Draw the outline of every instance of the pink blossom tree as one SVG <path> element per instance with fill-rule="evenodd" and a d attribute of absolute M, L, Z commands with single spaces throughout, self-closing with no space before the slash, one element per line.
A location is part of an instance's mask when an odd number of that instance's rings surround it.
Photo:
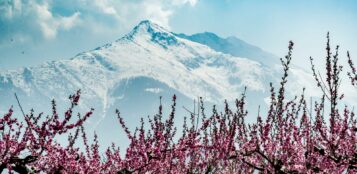
<path fill-rule="evenodd" d="M 67 133 L 70 130 L 82 126 L 84 121 L 92 114 L 93 110 L 87 113 L 81 118 L 72 123 L 70 123 L 73 113 L 73 109 L 78 104 L 80 97 L 80 90 L 75 94 L 70 96 L 71 105 L 65 113 L 64 118 L 60 118 L 56 110 L 56 105 L 55 101 L 52 101 L 52 115 L 42 119 L 43 113 L 35 116 L 33 111 L 24 116 L 26 126 L 16 118 L 12 118 L 13 113 L 12 109 L 0 119 L 0 131 L 1 135 L 0 144 L 0 174 L 6 167 L 10 172 L 14 171 L 18 173 L 28 173 L 32 171 L 47 171 L 42 168 L 46 168 L 56 161 L 50 159 L 56 156 L 59 159 L 64 158 L 66 153 L 71 153 L 72 148 L 66 148 L 55 142 L 54 138 L 59 135 Z M 54 166 L 51 170 L 57 170 Z M 57 169 L 60 165 L 56 165 Z"/>
<path fill-rule="evenodd" d="M 71 105 L 62 118 L 60 118 L 54 101 L 51 115 L 43 119 L 42 114 L 35 116 L 33 110 L 30 114 L 24 115 L 24 124 L 14 118 L 12 109 L 6 114 L 0 118 L 0 174 L 5 168 L 11 172 L 26 173 L 113 173 L 121 174 L 142 173 L 261 173 L 277 173 L 281 174 L 294 173 L 357 173 L 357 153 L 356 149 L 357 139 L 357 122 L 352 109 L 339 103 L 344 99 L 340 89 L 342 67 L 339 63 L 338 45 L 333 54 L 331 50 L 329 34 L 327 35 L 325 72 L 324 77 L 315 67 L 311 57 L 312 72 L 318 86 L 322 92 L 321 98 L 315 102 L 312 110 L 308 109 L 303 88 L 301 96 L 288 100 L 286 96 L 286 85 L 288 81 L 289 69 L 292 58 L 293 42 L 289 42 L 288 53 L 281 61 L 283 68 L 281 81 L 277 89 L 271 83 L 270 88 L 270 106 L 267 113 L 258 113 L 255 123 L 247 123 L 245 119 L 249 115 L 245 108 L 245 92 L 235 102 L 234 110 L 225 102 L 224 109 L 221 113 L 214 106 L 210 115 L 206 115 L 203 99 L 199 100 L 200 113 L 191 112 L 188 118 L 184 117 L 184 123 L 179 130 L 174 123 L 176 108 L 176 95 L 172 99 L 171 112 L 166 118 L 163 114 L 161 103 L 157 114 L 148 118 L 146 122 L 142 117 L 140 126 L 132 132 L 127 126 L 118 109 L 116 112 L 119 124 L 125 132 L 130 142 L 129 147 L 125 151 L 125 156 L 121 156 L 119 148 L 115 143 L 103 153 L 99 150 L 99 140 L 95 133 L 93 144 L 89 143 L 83 123 L 93 114 L 92 110 L 83 115 L 78 114 L 76 120 L 72 122 L 73 110 L 77 105 L 80 97 L 80 91 L 70 97 Z M 349 53 L 347 53 L 348 62 L 351 69 L 348 75 L 354 87 L 357 80 L 357 73 Z M 55 141 L 56 136 L 68 136 L 68 144 L 61 144 Z M 74 146 L 82 138 L 84 150 Z"/>

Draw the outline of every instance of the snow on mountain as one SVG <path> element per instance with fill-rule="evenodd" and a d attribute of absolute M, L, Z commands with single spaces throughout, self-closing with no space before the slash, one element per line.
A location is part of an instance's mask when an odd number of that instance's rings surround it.
<path fill-rule="evenodd" d="M 4 111 L 16 103 L 13 93 L 17 93 L 25 110 L 33 108 L 37 111 L 48 111 L 50 107 L 50 99 L 56 99 L 60 108 L 64 109 L 69 104 L 65 104 L 68 95 L 73 93 L 80 88 L 84 94 L 80 104 L 82 111 L 94 106 L 96 116 L 89 121 L 95 129 L 109 130 L 107 128 L 118 127 L 116 120 L 113 116 L 115 108 L 120 108 L 123 113 L 130 116 L 129 123 L 136 125 L 140 117 L 155 113 L 157 109 L 159 96 L 164 96 L 165 103 L 170 104 L 170 98 L 175 92 L 180 100 L 179 107 L 192 105 L 192 100 L 200 96 L 206 101 L 213 104 L 222 104 L 224 99 L 231 101 L 240 96 L 245 86 L 247 87 L 248 104 L 251 103 L 251 109 L 256 110 L 259 105 L 264 105 L 264 99 L 269 96 L 269 83 L 273 81 L 276 85 L 281 73 L 256 60 L 263 60 L 269 63 L 268 57 L 251 58 L 256 47 L 251 47 L 247 50 L 232 52 L 234 45 L 231 44 L 231 48 L 218 50 L 210 44 L 201 44 L 202 38 L 191 37 L 174 34 L 162 27 L 149 21 L 142 21 L 129 33 L 116 41 L 86 52 L 81 53 L 70 59 L 66 60 L 48 62 L 36 67 L 28 67 L 17 70 L 7 70 L 0 73 L 0 98 L 6 100 L 1 100 L 0 111 Z M 292 68 L 291 88 L 297 93 L 301 92 L 302 86 L 307 86 L 311 81 L 304 71 Z M 115 132 L 106 131 L 105 137 L 115 137 Z M 270 55 L 260 50 L 256 55 Z M 225 40 L 230 43 L 237 43 L 230 38 Z M 248 55 L 247 58 L 236 57 L 235 55 Z M 237 47 L 243 49 L 248 47 Z M 215 39 L 209 42 L 214 43 Z"/>
<path fill-rule="evenodd" d="M 267 76 L 268 69 L 264 68 L 260 63 L 243 58 L 238 58 L 228 55 L 216 52 L 207 46 L 177 37 L 165 29 L 148 21 L 143 21 L 137 26 L 127 35 L 116 41 L 93 50 L 79 54 L 70 60 L 66 60 L 53 62 L 49 62 L 37 67 L 26 68 L 16 71 L 7 71 L 1 74 L 1 82 L 2 86 L 9 86 L 10 84 L 15 88 L 19 88 L 24 93 L 29 95 L 38 92 L 50 98 L 58 96 L 69 95 L 69 90 L 80 89 L 86 92 L 86 97 L 93 98 L 100 98 L 104 106 L 110 105 L 110 96 L 107 95 L 111 89 L 122 80 L 143 76 L 152 78 L 166 84 L 170 87 L 179 91 L 189 97 L 201 96 L 210 101 L 220 101 L 223 99 L 233 99 L 242 92 L 238 90 L 245 86 L 253 90 L 264 90 L 264 80 Z"/>
<path fill-rule="evenodd" d="M 274 73 L 273 78 L 269 81 L 273 82 L 278 79 L 281 75 L 281 67 L 280 58 L 256 46 L 250 44 L 234 36 L 223 38 L 213 33 L 209 32 L 204 32 L 191 35 L 179 34 L 175 34 L 176 36 L 209 46 L 211 48 L 216 51 L 231 55 L 237 57 L 241 57 L 258 62 L 267 67 Z M 315 84 L 314 80 L 312 79 L 311 72 L 307 72 L 300 67 L 294 63 L 295 58 L 293 54 L 293 59 L 289 74 L 290 74 L 288 86 L 289 90 L 288 92 L 292 95 L 300 95 L 303 87 L 307 88 L 306 93 L 309 96 L 320 96 L 320 92 L 315 86 L 310 84 Z M 309 69 L 310 67 L 308 66 L 304 69 Z"/>
<path fill-rule="evenodd" d="M 199 33 L 191 35 L 180 34 L 176 34 L 176 36 L 190 40 L 208 46 L 214 50 L 220 52 L 238 57 L 242 57 L 259 62 L 265 65 L 270 66 L 275 65 L 280 63 L 278 57 L 261 49 L 242 40 L 233 36 L 228 37 L 226 38 L 222 38 L 213 33 L 209 32 L 205 32 L 203 33 Z"/>

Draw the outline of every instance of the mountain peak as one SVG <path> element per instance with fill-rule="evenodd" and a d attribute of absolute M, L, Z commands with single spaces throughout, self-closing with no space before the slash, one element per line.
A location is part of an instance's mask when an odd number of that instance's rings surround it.
<path fill-rule="evenodd" d="M 148 34 L 152 35 L 152 34 L 160 32 L 161 33 L 171 33 L 168 30 L 149 20 L 144 20 L 139 23 L 139 24 L 134 27 L 132 31 L 128 34 L 128 36 L 132 36 L 144 34 Z"/>
<path fill-rule="evenodd" d="M 149 20 L 143 20 L 140 22 L 139 23 L 137 26 L 149 26 L 156 25 L 154 23 Z"/>
<path fill-rule="evenodd" d="M 177 44 L 178 42 L 175 36 L 168 30 L 153 22 L 149 20 L 144 20 L 139 23 L 139 24 L 135 26 L 131 32 L 124 37 L 125 39 L 134 40 L 139 40 L 144 38 L 148 39 L 153 42 L 158 44 L 165 48 L 167 48 L 167 46 Z"/>
<path fill-rule="evenodd" d="M 147 30 L 154 29 L 160 27 L 156 24 L 155 24 L 149 20 L 144 20 L 140 22 L 139 23 L 138 25 L 134 27 L 134 30 L 137 30 L 142 29 Z"/>

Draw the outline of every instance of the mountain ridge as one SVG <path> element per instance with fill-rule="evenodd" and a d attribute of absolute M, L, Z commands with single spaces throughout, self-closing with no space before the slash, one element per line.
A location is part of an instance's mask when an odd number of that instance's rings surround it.
<path fill-rule="evenodd" d="M 92 102 L 84 102 L 84 108 L 97 107 L 104 112 L 117 104 L 120 99 L 125 99 L 125 93 L 120 96 L 112 96 L 113 91 L 124 82 L 141 77 L 146 77 L 165 85 L 169 88 L 192 100 L 199 96 L 203 97 L 207 102 L 218 103 L 226 99 L 232 101 L 239 96 L 246 86 L 253 96 L 259 96 L 264 99 L 269 95 L 266 90 L 270 82 L 277 83 L 278 77 L 275 69 L 260 62 L 248 58 L 238 57 L 222 52 L 216 51 L 207 45 L 180 37 L 166 29 L 156 24 L 146 20 L 139 23 L 132 31 L 115 41 L 85 52 L 80 53 L 69 59 L 46 62 L 38 66 L 24 68 L 17 70 L 10 70 L 0 73 L 0 94 L 1 98 L 16 91 L 22 98 L 34 98 L 46 101 L 56 98 L 67 100 L 62 96 L 66 96 L 79 89 L 83 89 L 85 100 Z M 158 96 L 164 93 L 157 85 L 147 88 L 155 88 L 157 92 L 152 94 Z M 297 78 L 306 78 L 301 75 L 302 71 L 291 70 Z M 207 33 L 211 37 L 223 39 L 212 33 Z M 16 102 L 10 100 L 5 108 Z M 147 93 L 153 90 L 140 89 Z M 37 103 L 37 101 L 30 101 L 29 103 Z M 293 83 L 300 83 L 300 79 Z M 291 86 L 298 88 L 297 84 Z M 37 92 L 39 96 L 33 97 Z"/>
<path fill-rule="evenodd" d="M 279 80 L 279 74 L 273 69 L 260 62 L 216 51 L 208 46 L 203 44 L 179 37 L 167 30 L 149 21 L 143 21 L 133 29 L 130 33 L 115 41 L 85 52 L 80 53 L 69 59 L 46 62 L 38 66 L 28 67 L 16 70 L 10 70 L 0 73 L 0 98 L 7 98 L 1 101 L 0 112 L 4 112 L 17 102 L 13 96 L 15 91 L 21 100 L 22 106 L 26 112 L 33 108 L 37 111 L 51 113 L 51 100 L 56 98 L 58 105 L 58 110 L 64 110 L 67 106 L 68 96 L 77 90 L 82 89 L 82 97 L 79 111 L 85 111 L 95 107 L 95 117 L 90 118 L 88 123 L 92 130 L 105 131 L 109 129 L 118 131 L 117 122 L 113 116 L 115 109 L 120 108 L 122 114 L 126 116 L 129 126 L 134 125 L 144 116 L 155 114 L 159 103 L 158 98 L 163 95 L 163 104 L 167 106 L 171 104 L 170 98 L 174 94 L 178 95 L 177 112 L 183 115 L 187 112 L 183 107 L 192 106 L 193 100 L 200 96 L 207 103 L 221 105 L 226 98 L 228 102 L 234 102 L 247 86 L 247 110 L 255 112 L 260 104 L 263 109 L 270 95 L 268 86 L 270 82 L 277 84 Z M 292 86 L 295 93 L 305 78 L 303 71 L 296 71 L 292 67 L 291 71 L 294 78 Z M 105 143 L 109 145 L 115 135 L 115 132 L 106 132 Z M 125 134 L 120 134 L 119 138 L 125 138 Z M 177 118 L 182 121 L 183 117 Z"/>
<path fill-rule="evenodd" d="M 256 46 L 250 44 L 234 36 L 232 36 L 225 38 L 220 37 L 214 33 L 210 32 L 202 32 L 204 33 L 199 33 L 188 35 L 182 33 L 178 34 L 175 34 L 176 36 L 190 40 L 199 43 L 206 45 L 213 49 L 213 50 L 234 56 L 247 58 L 262 63 L 267 66 L 272 66 L 279 63 L 279 58 L 271 53 L 269 53 Z"/>

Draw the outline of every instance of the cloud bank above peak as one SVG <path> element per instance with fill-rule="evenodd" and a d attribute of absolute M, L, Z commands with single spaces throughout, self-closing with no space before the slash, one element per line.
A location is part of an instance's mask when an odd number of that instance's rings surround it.
<path fill-rule="evenodd" d="M 0 3 L 0 34 L 0 46 L 4 41 L 13 40 L 21 43 L 40 39 L 49 40 L 55 39 L 60 33 L 79 28 L 83 31 L 83 29 L 91 33 L 106 33 L 112 30 L 120 30 L 125 31 L 138 22 L 144 19 L 148 19 L 165 27 L 170 28 L 169 23 L 170 18 L 177 8 L 187 5 L 192 7 L 196 5 L 199 0 L 174 0 L 170 1 L 164 0 L 66 0 L 58 1 L 48 0 L 50 1 L 38 0 L 31 1 L 23 0 L 5 0 Z"/>
<path fill-rule="evenodd" d="M 3 1 L 0 5 L 0 13 L 2 14 L 0 17 L 0 23 L 1 25 L 0 32 L 3 33 L 0 37 L 1 40 L 4 40 L 16 38 L 16 40 L 22 42 L 27 41 L 31 39 L 37 38 L 52 39 L 56 37 L 58 32 L 61 30 L 65 31 L 73 28 L 80 24 L 81 20 L 80 19 L 81 12 L 75 12 L 70 15 L 64 15 L 54 14 L 51 10 L 51 4 L 48 2 L 26 1 L 16 0 L 8 1 Z"/>

